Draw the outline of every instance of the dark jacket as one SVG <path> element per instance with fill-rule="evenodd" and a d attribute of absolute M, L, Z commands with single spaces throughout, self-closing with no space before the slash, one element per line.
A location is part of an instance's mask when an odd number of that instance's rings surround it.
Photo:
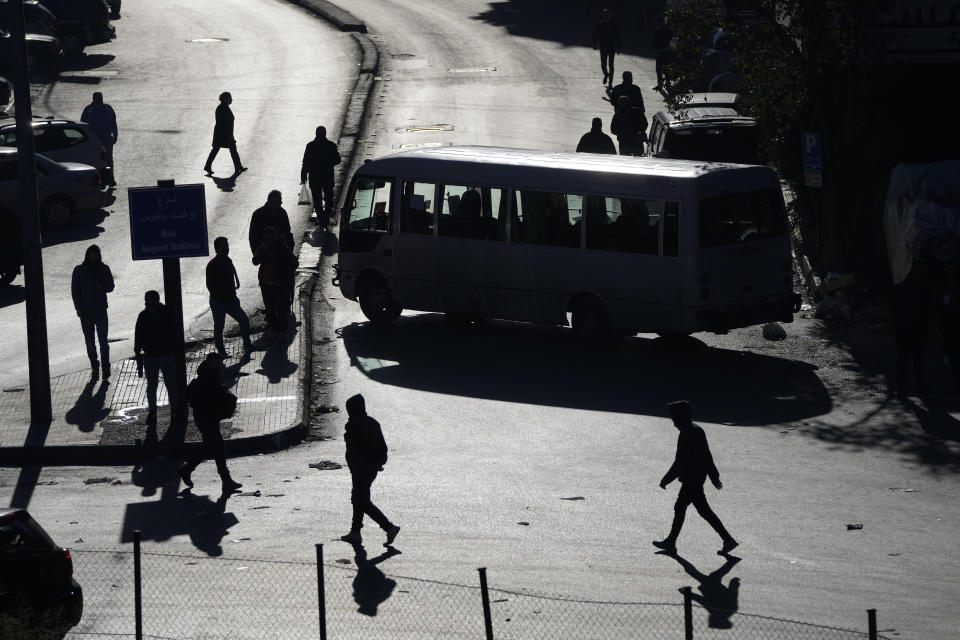
<path fill-rule="evenodd" d="M 580 140 L 576 149 L 577 152 L 608 154 L 616 154 L 616 149 L 612 139 L 606 134 L 598 130 L 596 131 L 593 130 L 583 135 Z"/>
<path fill-rule="evenodd" d="M 611 21 L 597 23 L 593 31 L 593 38 L 592 36 L 593 47 L 608 51 L 610 50 L 619 51 L 620 47 L 620 39 L 619 30 L 615 23 Z"/>
<path fill-rule="evenodd" d="M 317 138 L 306 144 L 302 162 L 301 175 L 301 182 L 305 182 L 309 176 L 311 182 L 330 185 L 334 184 L 334 167 L 340 163 L 341 159 L 336 144 L 328 139 Z"/>
<path fill-rule="evenodd" d="M 106 264 L 101 263 L 91 271 L 82 263 L 75 267 L 72 274 L 71 291 L 75 309 L 80 313 L 85 314 L 98 312 L 108 308 L 107 298 L 106 294 L 113 291 L 115 286 L 111 270 Z"/>
<path fill-rule="evenodd" d="M 236 292 L 240 285 L 234 264 L 228 256 L 217 255 L 209 261 L 206 267 L 206 286 L 213 299 L 229 301 L 237 297 Z"/>
<path fill-rule="evenodd" d="M 387 448 L 379 422 L 364 413 L 359 415 L 351 415 L 346 425 L 344 439 L 346 446 L 346 460 L 351 473 L 362 474 L 371 474 L 381 470 L 388 457 Z"/>
<path fill-rule="evenodd" d="M 277 242 L 270 249 L 262 244 L 255 252 L 252 259 L 253 265 L 259 265 L 258 280 L 260 284 L 285 285 L 292 283 L 298 265 L 298 261 L 284 241 L 278 238 Z M 275 277 L 270 277 L 271 271 Z"/>
<path fill-rule="evenodd" d="M 209 369 L 202 362 L 197 371 L 197 377 L 187 385 L 187 400 L 193 410 L 195 422 L 199 428 L 212 427 L 217 427 L 220 419 L 224 417 L 224 408 L 228 405 L 235 405 L 235 397 L 224 386 L 220 380 L 218 371 Z"/>
<path fill-rule="evenodd" d="M 643 112 L 645 111 L 645 107 L 641 89 L 638 85 L 632 83 L 628 84 L 623 82 L 612 88 L 610 98 L 612 104 L 615 109 L 621 96 L 625 96 L 629 98 L 631 106 Z"/>
<path fill-rule="evenodd" d="M 164 304 L 160 304 L 160 309 L 156 318 L 147 308 L 139 313 L 135 326 L 134 353 L 142 352 L 148 356 L 164 356 L 172 354 L 176 348 L 177 338 L 173 316 Z"/>
<path fill-rule="evenodd" d="M 281 207 L 275 212 L 270 210 L 268 206 L 264 205 L 253 212 L 248 235 L 249 244 L 252 253 L 256 252 L 262 243 L 264 227 L 273 227 L 277 233 L 278 237 L 282 238 L 292 250 L 294 243 L 287 212 Z"/>
<path fill-rule="evenodd" d="M 719 481 L 719 473 L 714 463 L 703 428 L 695 425 L 681 430 L 678 439 L 675 460 L 663 479 L 661 484 L 667 484 L 676 478 L 683 484 L 689 483 L 703 485 L 708 476 L 715 482 Z"/>
<path fill-rule="evenodd" d="M 235 144 L 234 131 L 234 116 L 229 106 L 222 103 L 216 108 L 215 117 L 216 118 L 212 145 L 215 147 L 228 147 Z"/>

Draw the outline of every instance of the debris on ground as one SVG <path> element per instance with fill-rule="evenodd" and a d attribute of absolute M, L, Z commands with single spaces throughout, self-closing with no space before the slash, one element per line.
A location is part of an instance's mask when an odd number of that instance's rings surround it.
<path fill-rule="evenodd" d="M 342 468 L 341 464 L 332 461 L 326 460 L 321 461 L 308 464 L 309 468 L 320 470 L 337 470 Z"/>
<path fill-rule="evenodd" d="M 857 523 L 851 523 L 853 524 L 848 523 L 847 525 L 846 523 L 847 530 L 859 530 L 863 529 L 863 524 Z"/>
<path fill-rule="evenodd" d="M 786 330 L 778 323 L 772 322 L 764 325 L 763 324 L 762 331 L 763 338 L 769 341 L 780 341 L 786 339 L 787 335 Z"/>
<path fill-rule="evenodd" d="M 530 523 L 529 522 L 522 521 L 517 523 L 517 524 L 523 526 L 529 526 Z"/>
<path fill-rule="evenodd" d="M 575 501 L 579 501 L 584 500 L 586 499 L 582 496 L 575 496 L 571 497 L 563 497 L 559 498 L 562 500 Z"/>
<path fill-rule="evenodd" d="M 332 413 L 339 413 L 339 408 L 335 405 L 327 404 L 323 404 L 313 409 L 312 414 L 316 415 Z"/>
<path fill-rule="evenodd" d="M 90 485 L 93 484 L 102 484 L 113 483 L 118 478 L 112 477 L 95 477 L 84 480 L 84 484 Z"/>

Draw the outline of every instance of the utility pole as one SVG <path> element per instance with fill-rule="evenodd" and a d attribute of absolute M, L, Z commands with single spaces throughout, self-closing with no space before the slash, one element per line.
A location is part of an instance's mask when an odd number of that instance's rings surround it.
<path fill-rule="evenodd" d="M 35 151 L 32 127 L 32 115 L 26 52 L 23 0 L 9 0 L 6 4 L 9 12 L 11 31 L 10 43 L 13 72 L 19 175 L 19 196 L 24 258 L 24 275 L 31 418 L 31 423 L 49 423 L 52 419 L 51 397 L 42 259 L 42 241 L 40 229 Z"/>

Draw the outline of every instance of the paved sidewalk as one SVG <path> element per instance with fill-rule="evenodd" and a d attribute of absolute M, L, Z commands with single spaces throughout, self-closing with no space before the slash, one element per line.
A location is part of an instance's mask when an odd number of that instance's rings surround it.
<path fill-rule="evenodd" d="M 180 449 L 180 442 L 198 442 L 200 437 L 190 417 L 185 434 L 172 433 L 168 442 L 164 442 L 169 423 L 170 410 L 165 385 L 161 383 L 158 392 L 158 418 L 155 433 L 148 433 L 147 422 L 146 378 L 137 377 L 136 362 L 130 358 L 112 362 L 112 377 L 91 379 L 89 369 L 51 378 L 52 422 L 48 425 L 30 424 L 30 391 L 28 385 L 4 389 L 0 393 L 0 464 L 18 464 L 28 460 L 51 462 L 101 462 L 142 455 L 149 452 L 158 440 L 168 449 Z M 225 345 L 230 356 L 225 361 L 224 382 L 239 399 L 233 419 L 221 421 L 221 429 L 229 450 L 239 451 L 238 442 L 264 449 L 278 448 L 302 438 L 303 393 L 301 389 L 302 369 L 310 367 L 310 358 L 301 358 L 303 345 L 310 337 L 301 335 L 306 323 L 302 322 L 314 279 L 305 272 L 299 279 L 306 298 L 303 305 L 295 303 L 286 343 L 269 343 L 261 331 L 254 332 L 254 351 L 245 354 L 240 335 L 225 337 Z M 187 345 L 187 382 L 195 377 L 197 367 L 207 353 L 215 349 L 211 339 Z M 304 243 L 300 258 L 312 266 L 319 261 L 319 251 Z"/>

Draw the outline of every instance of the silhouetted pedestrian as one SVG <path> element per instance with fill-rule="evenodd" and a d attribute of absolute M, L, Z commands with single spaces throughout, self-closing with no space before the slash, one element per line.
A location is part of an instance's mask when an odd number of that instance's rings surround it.
<path fill-rule="evenodd" d="M 272 227 L 266 227 L 263 231 L 263 241 L 252 257 L 253 265 L 259 265 L 258 277 L 262 295 L 269 339 L 279 341 L 285 341 L 290 305 L 289 289 L 291 289 L 297 265 L 297 260 L 285 243 L 276 233 Z"/>
<path fill-rule="evenodd" d="M 646 139 L 646 130 L 647 122 L 644 114 L 633 108 L 629 99 L 625 95 L 618 98 L 617 110 L 611 121 L 610 128 L 611 132 L 617 137 L 620 155 L 630 155 L 639 156 L 644 154 L 644 143 Z"/>
<path fill-rule="evenodd" d="M 622 75 L 622 82 L 612 88 L 610 95 L 611 104 L 616 109 L 620 96 L 625 96 L 629 98 L 631 106 L 645 114 L 645 108 L 644 101 L 640 87 L 633 83 L 632 71 L 624 71 Z"/>
<path fill-rule="evenodd" d="M 263 241 L 263 232 L 266 227 L 272 227 L 277 234 L 283 239 L 292 250 L 295 246 L 288 215 L 282 205 L 282 193 L 278 190 L 270 190 L 265 204 L 253 212 L 248 233 L 248 239 L 251 251 L 255 253 Z"/>
<path fill-rule="evenodd" d="M 232 99 L 230 92 L 222 92 L 219 97 L 220 103 L 216 109 L 215 116 L 215 125 L 211 150 L 204 166 L 205 173 L 213 174 L 212 163 L 221 148 L 227 148 L 230 152 L 234 167 L 234 176 L 248 169 L 242 165 L 237 149 L 234 134 L 234 116 L 230 106 Z"/>
<path fill-rule="evenodd" d="M 109 266 L 103 263 L 100 248 L 94 243 L 87 248 L 83 262 L 75 267 L 72 274 L 71 290 L 73 302 L 80 321 L 91 369 L 92 378 L 99 375 L 101 361 L 104 380 L 110 377 L 110 367 L 108 334 L 107 293 L 114 291 L 114 280 Z M 100 348 L 100 359 L 98 362 L 95 335 Z"/>
<path fill-rule="evenodd" d="M 107 174 L 104 178 L 105 186 L 116 187 L 113 148 L 118 138 L 118 130 L 115 112 L 111 105 L 103 102 L 102 92 L 93 92 L 92 97 L 92 102 L 83 109 L 80 120 L 88 124 L 103 146 L 106 154 L 106 161 L 108 165 Z"/>
<path fill-rule="evenodd" d="M 655 67 L 657 78 L 657 84 L 653 89 L 659 91 L 666 91 L 669 83 L 669 68 L 672 57 L 671 42 L 673 35 L 669 27 L 665 23 L 662 15 L 657 17 L 656 22 L 656 27 L 653 34 L 652 45 L 656 52 Z"/>
<path fill-rule="evenodd" d="M 315 138 L 306 145 L 302 162 L 300 182 L 305 183 L 309 178 L 309 187 L 320 227 L 324 228 L 330 226 L 331 214 L 334 208 L 334 188 L 335 182 L 334 167 L 340 163 L 341 159 L 336 144 L 326 138 L 326 127 L 320 126 L 315 129 Z"/>
<path fill-rule="evenodd" d="M 210 260 L 206 267 L 206 286 L 210 294 L 209 302 L 214 322 L 214 336 L 216 348 L 221 357 L 226 358 L 227 354 L 223 340 L 223 333 L 226 315 L 232 317 L 239 325 L 246 352 L 252 350 L 248 318 L 241 305 L 236 292 L 240 286 L 239 279 L 234 265 L 229 256 L 229 243 L 227 238 L 221 236 L 214 240 L 215 257 Z"/>
<path fill-rule="evenodd" d="M 692 422 L 692 405 L 687 401 L 669 402 L 668 407 L 674 424 L 680 432 L 677 445 L 675 461 L 660 482 L 660 487 L 666 489 L 667 485 L 675 479 L 679 479 L 681 486 L 675 505 L 673 523 L 669 534 L 665 539 L 653 542 L 654 546 L 672 552 L 676 552 L 676 542 L 683 524 L 688 506 L 693 504 L 697 511 L 716 531 L 722 537 L 723 545 L 718 554 L 723 555 L 728 553 L 738 546 L 738 542 L 730 535 L 708 503 L 702 487 L 708 475 L 716 489 L 722 489 L 723 485 L 711 454 L 704 431 Z"/>
<path fill-rule="evenodd" d="M 147 381 L 146 390 L 148 405 L 147 425 L 156 426 L 157 416 L 157 394 L 160 372 L 162 372 L 172 414 L 179 410 L 177 381 L 174 354 L 178 346 L 175 320 L 165 305 L 160 302 L 160 294 L 154 290 L 148 290 L 144 296 L 145 309 L 138 315 L 135 327 L 134 350 L 138 365 L 138 372 L 144 372 Z"/>
<path fill-rule="evenodd" d="M 896 393 L 899 398 L 905 398 L 907 394 L 907 368 L 912 360 L 914 371 L 914 381 L 918 392 L 925 393 L 925 354 L 931 316 L 931 301 L 922 264 L 918 260 L 904 280 L 894 286 L 891 303 L 897 354 L 897 368 Z"/>
<path fill-rule="evenodd" d="M 188 488 L 193 488 L 191 474 L 208 456 L 214 459 L 222 484 L 222 494 L 229 494 L 241 488 L 242 484 L 234 481 L 230 475 L 226 462 L 223 438 L 220 429 L 220 420 L 233 416 L 237 398 L 225 388 L 221 381 L 222 362 L 217 353 L 209 353 L 197 369 L 197 377 L 187 386 L 187 399 L 193 410 L 194 420 L 202 438 L 202 446 L 178 470 L 179 477 Z"/>
<path fill-rule="evenodd" d="M 591 130 L 582 136 L 575 151 L 579 152 L 605 154 L 616 154 L 616 149 L 612 139 L 606 134 L 602 132 L 602 120 L 598 116 L 592 119 Z"/>
<path fill-rule="evenodd" d="M 346 460 L 351 474 L 352 484 L 351 500 L 352 506 L 352 522 L 350 531 L 340 539 L 353 544 L 362 542 L 361 530 L 363 518 L 365 514 L 371 517 L 384 531 L 387 537 L 384 546 L 391 546 L 401 528 L 393 523 L 372 503 L 370 496 L 371 485 L 387 461 L 387 447 L 379 423 L 366 413 L 364 397 L 358 393 L 346 401 L 348 416 L 344 437 L 346 448 Z"/>
<path fill-rule="evenodd" d="M 615 55 L 619 52 L 621 45 L 619 29 L 612 19 L 612 15 L 609 9 L 602 9 L 601 18 L 594 28 L 592 38 L 592 44 L 595 51 L 599 48 L 603 78 L 603 84 L 612 85 L 614 72 L 614 63 Z"/>

